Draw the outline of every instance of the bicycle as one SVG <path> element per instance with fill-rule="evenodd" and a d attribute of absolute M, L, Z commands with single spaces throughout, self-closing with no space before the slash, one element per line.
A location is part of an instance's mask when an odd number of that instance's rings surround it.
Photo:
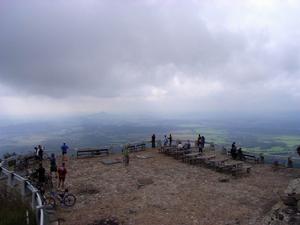
<path fill-rule="evenodd" d="M 50 192 L 50 196 L 46 196 L 45 199 L 45 201 L 46 205 L 52 207 L 50 208 L 54 208 L 57 206 L 57 202 L 58 200 L 60 204 L 67 207 L 71 207 L 75 205 L 76 201 L 76 196 L 68 192 L 68 189 L 63 190 L 65 191 L 56 191 L 58 192 L 52 191 Z"/>

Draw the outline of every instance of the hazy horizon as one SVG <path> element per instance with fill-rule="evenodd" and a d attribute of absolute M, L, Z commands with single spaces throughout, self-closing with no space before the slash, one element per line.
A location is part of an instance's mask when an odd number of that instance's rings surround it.
<path fill-rule="evenodd" d="M 206 137 L 207 142 L 213 142 L 219 145 L 228 147 L 234 141 L 245 150 L 255 153 L 263 152 L 267 154 L 291 155 L 296 156 L 295 148 L 300 144 L 300 122 L 299 117 L 293 116 L 277 118 L 271 117 L 257 117 L 244 115 L 228 117 L 217 117 L 212 115 L 209 117 L 196 117 L 183 116 L 168 118 L 160 118 L 148 116 L 143 116 L 137 117 L 133 115 L 125 117 L 121 114 L 117 115 L 113 115 L 105 113 L 100 113 L 87 116 L 78 116 L 59 118 L 31 120 L 25 119 L 0 122 L 0 155 L 6 152 L 21 152 L 25 153 L 33 150 L 33 147 L 39 144 L 44 145 L 47 151 L 55 151 L 59 152 L 60 146 L 63 142 L 67 142 L 72 149 L 82 147 L 101 147 L 113 145 L 118 146 L 128 143 L 134 143 L 144 141 L 150 141 L 151 136 L 154 132 L 158 139 L 163 139 L 163 135 L 173 134 L 174 139 L 195 140 L 199 133 Z"/>

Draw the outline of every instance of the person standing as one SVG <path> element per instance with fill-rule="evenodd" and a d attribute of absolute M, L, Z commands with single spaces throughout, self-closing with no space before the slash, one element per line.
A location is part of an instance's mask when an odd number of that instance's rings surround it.
<path fill-rule="evenodd" d="M 203 136 L 201 136 L 201 143 L 203 149 L 205 145 L 205 137 Z"/>
<path fill-rule="evenodd" d="M 45 182 L 45 170 L 41 162 L 39 165 L 39 168 L 37 169 L 38 179 L 39 185 L 43 186 Z"/>
<path fill-rule="evenodd" d="M 58 186 L 58 190 L 61 186 L 62 189 L 64 189 L 64 185 L 67 172 L 67 171 L 65 167 L 65 163 L 62 163 L 62 165 L 63 166 L 59 167 L 58 171 L 59 181 Z"/>
<path fill-rule="evenodd" d="M 173 145 L 172 144 L 172 135 L 170 133 L 169 138 L 169 146 Z"/>
<path fill-rule="evenodd" d="M 39 154 L 38 150 L 39 152 L 38 146 L 36 146 L 34 147 L 35 151 L 35 159 L 38 160 L 39 160 Z"/>
<path fill-rule="evenodd" d="M 291 157 L 288 157 L 287 167 L 289 168 L 293 168 L 293 162 Z"/>
<path fill-rule="evenodd" d="M 62 156 L 63 159 L 61 160 L 65 161 L 66 159 L 66 157 L 65 157 L 67 154 L 67 152 L 69 148 L 66 144 L 67 143 L 63 143 L 63 145 L 61 147 L 62 154 L 63 158 Z"/>
<path fill-rule="evenodd" d="M 126 166 L 130 165 L 129 164 L 129 151 L 126 147 L 123 151 L 123 155 L 124 159 L 123 159 L 125 167 Z"/>
<path fill-rule="evenodd" d="M 57 173 L 56 175 L 57 171 L 57 167 L 55 155 L 56 154 L 52 153 L 50 159 L 50 170 L 51 178 L 52 176 L 53 178 L 52 173 L 54 173 L 56 178 L 57 178 Z"/>
<path fill-rule="evenodd" d="M 234 160 L 237 158 L 237 148 L 235 144 L 235 142 L 232 143 L 231 151 L 231 155 Z"/>
<path fill-rule="evenodd" d="M 155 142 L 156 144 L 155 140 L 156 138 L 154 133 L 152 136 L 152 141 L 151 139 L 152 144 L 152 148 L 155 148 Z"/>
<path fill-rule="evenodd" d="M 201 142 L 201 135 L 199 133 L 197 141 L 197 146 L 200 146 Z"/>
<path fill-rule="evenodd" d="M 38 157 L 41 162 L 43 159 L 43 151 L 44 153 L 42 146 L 40 145 L 38 145 Z"/>
<path fill-rule="evenodd" d="M 168 142 L 168 140 L 167 135 L 164 135 L 164 146 L 167 146 Z"/>
<path fill-rule="evenodd" d="M 198 146 L 199 150 L 199 154 L 200 152 L 202 155 L 203 151 L 202 144 L 200 142 Z"/>

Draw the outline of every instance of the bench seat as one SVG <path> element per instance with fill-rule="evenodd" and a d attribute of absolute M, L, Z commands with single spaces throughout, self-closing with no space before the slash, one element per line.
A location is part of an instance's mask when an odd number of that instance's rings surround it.
<path fill-rule="evenodd" d="M 109 153 L 109 149 L 107 148 L 88 148 L 86 149 L 78 149 L 76 154 L 77 158 L 82 157 L 90 157 L 99 156 L 108 155 Z"/>

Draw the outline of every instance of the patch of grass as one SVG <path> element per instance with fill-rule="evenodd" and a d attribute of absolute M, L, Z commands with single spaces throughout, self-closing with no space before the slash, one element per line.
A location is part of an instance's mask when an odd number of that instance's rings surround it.
<path fill-rule="evenodd" d="M 290 148 L 295 148 L 295 147 L 300 145 L 300 137 L 298 136 L 280 136 L 273 138 L 277 141 L 283 142 Z"/>

